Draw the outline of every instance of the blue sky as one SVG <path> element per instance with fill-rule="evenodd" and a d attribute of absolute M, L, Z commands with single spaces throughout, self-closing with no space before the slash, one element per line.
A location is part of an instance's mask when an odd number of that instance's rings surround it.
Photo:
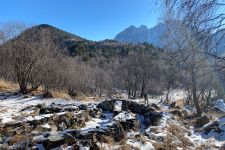
<path fill-rule="evenodd" d="M 2 6 L 0 10 L 0 21 L 16 20 L 16 21 L 20 20 L 24 21 L 28 23 L 43 24 L 49 24 L 63 30 L 77 35 L 90 40 L 95 40 L 95 41 L 107 39 L 112 39 L 120 32 L 131 25 L 138 27 L 141 25 L 145 25 L 149 28 L 153 27 L 158 23 L 157 14 L 152 10 L 154 7 L 154 3 L 150 0 L 62 0 L 0 0 L 0 5 Z"/>

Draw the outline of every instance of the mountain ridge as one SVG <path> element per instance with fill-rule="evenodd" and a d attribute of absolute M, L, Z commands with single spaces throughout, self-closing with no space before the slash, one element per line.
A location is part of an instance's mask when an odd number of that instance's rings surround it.
<path fill-rule="evenodd" d="M 119 33 L 115 36 L 114 40 L 119 41 L 117 42 L 124 43 L 129 42 L 137 44 L 138 43 L 142 43 L 146 42 L 150 44 L 153 44 L 154 46 L 158 46 L 162 48 L 161 36 L 166 29 L 166 25 L 159 23 L 159 24 L 153 27 L 148 29 L 148 27 L 144 25 L 139 26 L 141 27 L 136 27 L 133 25 L 130 26 Z"/>

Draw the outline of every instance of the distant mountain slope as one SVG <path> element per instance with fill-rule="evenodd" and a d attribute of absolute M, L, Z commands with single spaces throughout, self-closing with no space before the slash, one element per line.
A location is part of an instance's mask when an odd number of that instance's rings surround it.
<path fill-rule="evenodd" d="M 96 41 L 86 40 L 86 39 L 62 30 L 47 24 L 41 24 L 27 29 L 19 35 L 15 39 L 11 39 L 20 42 L 29 38 L 26 34 L 29 35 L 31 32 L 34 36 L 42 36 L 42 34 L 38 34 L 43 28 L 49 30 L 50 34 L 49 38 L 51 37 L 53 40 L 54 44 L 58 46 L 58 50 L 59 49 L 61 54 L 74 57 L 79 56 L 85 61 L 89 61 L 91 58 L 99 60 L 105 59 L 118 58 L 123 58 L 127 56 L 130 52 L 141 53 L 151 53 L 155 56 L 156 56 L 163 51 L 159 48 L 147 43 L 138 44 L 130 43 L 120 43 L 114 40 L 110 40 L 108 39 L 101 41 Z M 143 29 L 141 30 L 148 30 L 147 27 L 143 26 L 139 28 Z M 6 42 L 5 44 L 11 44 L 10 42 Z M 144 35 L 140 35 L 141 38 Z"/>
<path fill-rule="evenodd" d="M 162 43 L 161 36 L 165 32 L 166 28 L 166 25 L 159 23 L 159 24 L 152 28 L 148 29 L 146 26 L 142 25 L 138 28 L 137 28 L 134 26 L 133 25 L 127 28 L 123 31 L 116 35 L 117 36 L 113 39 L 115 40 L 122 43 L 131 42 L 136 44 L 139 43 L 147 42 L 152 44 L 155 46 L 157 46 L 162 47 Z"/>
<path fill-rule="evenodd" d="M 159 24 L 155 26 L 152 28 L 148 29 L 146 26 L 142 25 L 138 28 L 137 28 L 134 26 L 133 25 L 127 28 L 118 34 L 116 36 L 114 39 L 115 40 L 122 43 L 131 42 L 136 44 L 146 42 L 155 46 L 162 48 L 165 43 L 166 45 L 166 39 L 164 39 L 162 38 L 167 29 L 166 25 L 162 23 L 159 23 Z M 224 55 L 225 51 L 225 29 L 221 29 L 215 36 L 215 38 L 216 39 L 212 40 L 212 46 L 217 48 L 212 49 L 219 55 Z M 171 23 L 176 25 L 179 24 L 179 21 L 174 22 L 173 20 Z M 217 41 L 221 41 L 220 42 L 218 45 Z"/>
<path fill-rule="evenodd" d="M 50 30 L 52 35 L 54 36 L 52 37 L 57 37 L 58 39 L 65 40 L 71 39 L 75 41 L 87 41 L 87 40 L 76 35 L 62 30 L 47 24 L 40 24 L 42 25 L 38 25 L 34 27 L 38 29 L 45 28 L 46 28 Z"/>

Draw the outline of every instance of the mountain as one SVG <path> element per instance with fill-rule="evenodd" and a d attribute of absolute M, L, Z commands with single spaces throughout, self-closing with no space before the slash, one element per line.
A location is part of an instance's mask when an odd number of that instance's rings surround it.
<path fill-rule="evenodd" d="M 131 26 L 127 28 L 123 31 L 116 35 L 117 36 L 113 39 L 115 40 L 122 43 L 131 42 L 136 44 L 139 43 L 143 43 L 145 42 L 153 44 L 155 46 L 163 47 L 162 46 L 163 42 L 162 44 L 161 36 L 166 30 L 166 25 L 159 23 L 159 24 L 155 26 L 152 28 L 148 29 L 146 26 L 142 25 L 140 27 L 136 28 L 135 26 L 131 25 Z"/>
<path fill-rule="evenodd" d="M 38 25 L 34 27 L 38 30 L 43 28 L 48 29 L 51 31 L 52 36 L 60 40 L 66 40 L 81 41 L 87 41 L 87 40 L 76 35 L 62 30 L 47 24 L 40 24 L 42 25 Z"/>
<path fill-rule="evenodd" d="M 46 29 L 50 32 L 50 36 L 46 36 L 47 38 L 51 38 L 53 42 L 57 47 L 60 53 L 64 55 L 74 57 L 79 56 L 85 61 L 87 61 L 91 59 L 91 58 L 96 59 L 102 60 L 103 59 L 109 59 L 118 57 L 119 58 L 123 58 L 127 56 L 130 52 L 141 53 L 151 53 L 155 56 L 156 56 L 163 51 L 159 48 L 147 43 L 138 44 L 130 43 L 120 43 L 114 40 L 107 39 L 102 41 L 92 41 L 70 33 L 57 28 L 47 24 L 41 24 L 27 29 L 15 38 L 10 41 L 14 42 L 18 41 L 19 44 L 23 41 L 25 42 L 30 41 L 29 38 L 34 38 L 33 42 L 37 42 L 40 41 L 36 39 L 42 38 L 39 36 L 45 36 L 42 34 L 38 34 L 41 33 L 42 29 Z M 146 26 L 142 26 L 141 25 L 140 30 L 148 30 Z M 9 45 L 13 43 L 9 42 L 4 43 L 4 45 Z"/>

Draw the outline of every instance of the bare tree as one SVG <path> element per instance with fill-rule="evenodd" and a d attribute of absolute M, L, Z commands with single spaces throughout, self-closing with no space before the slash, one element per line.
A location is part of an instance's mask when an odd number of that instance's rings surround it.
<path fill-rule="evenodd" d="M 225 33 L 223 27 L 224 29 L 225 23 L 224 21 L 225 17 L 225 2 L 222 0 L 184 0 L 186 1 L 180 0 L 166 0 L 160 1 L 156 0 L 156 2 L 159 2 L 163 8 L 163 14 L 172 14 L 179 15 L 181 21 L 185 23 L 186 26 L 193 31 L 192 33 L 198 45 L 203 49 L 206 54 L 218 60 L 224 61 L 225 60 L 224 56 L 222 56 L 217 53 L 217 49 L 220 43 L 224 38 Z M 225 66 L 216 66 L 218 67 L 214 69 L 216 70 L 220 70 L 225 68 Z"/>
<path fill-rule="evenodd" d="M 28 93 L 36 89 L 40 86 L 44 79 L 44 75 L 48 70 L 50 64 L 50 59 L 56 56 L 55 49 L 56 48 L 51 40 L 51 36 L 50 32 L 46 29 L 38 30 L 34 27 L 28 28 L 25 22 L 3 22 L 1 28 L 1 33 L 3 33 L 1 36 L 3 40 L 3 50 L 5 61 L 9 65 L 12 72 L 14 76 L 17 80 L 20 87 L 20 91 L 23 93 Z M 30 84 L 31 88 L 28 88 Z"/>

